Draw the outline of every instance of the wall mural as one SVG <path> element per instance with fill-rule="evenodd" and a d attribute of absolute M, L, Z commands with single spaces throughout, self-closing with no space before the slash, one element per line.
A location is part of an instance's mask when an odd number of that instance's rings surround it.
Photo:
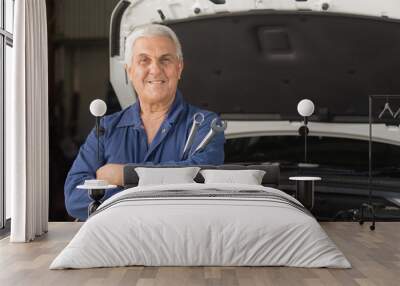
<path fill-rule="evenodd" d="M 81 145 L 95 122 L 89 111 L 90 102 L 98 97 L 107 103 L 107 114 L 113 113 L 121 109 L 117 96 L 110 82 L 109 65 L 109 33 L 111 12 L 119 0 L 82 0 L 78 1 L 58 0 L 47 0 L 48 17 L 49 59 L 50 162 L 50 221 L 71 220 L 65 209 L 63 188 L 65 179 Z M 194 96 L 188 101 L 209 109 L 226 107 L 227 111 L 239 114 L 245 113 L 254 106 L 247 97 L 244 104 L 236 107 L 235 102 L 243 102 L 242 94 L 247 92 L 264 100 L 257 86 L 229 87 L 233 95 L 227 102 L 213 98 L 206 103 L 199 95 L 204 89 L 208 92 L 217 92 L 225 86 L 229 86 L 227 75 L 234 65 L 218 62 L 217 51 L 231 57 L 243 67 L 253 67 L 248 63 L 253 60 L 247 52 L 248 58 L 238 57 L 224 47 L 225 40 L 232 44 L 235 40 L 228 33 L 219 38 L 215 49 L 211 46 L 203 50 L 192 48 L 201 45 L 190 35 L 198 35 L 206 32 L 218 34 L 218 29 L 212 29 L 200 24 L 194 25 L 192 30 L 177 23 L 171 25 L 185 43 L 187 49 L 195 51 L 185 56 L 185 69 L 181 86 L 184 91 L 195 81 L 201 87 L 193 92 Z M 292 133 L 291 136 L 265 136 L 261 135 L 228 139 L 225 145 L 226 163 L 258 163 L 268 161 L 277 161 L 281 163 L 282 177 L 282 187 L 292 188 L 287 178 L 297 171 L 292 163 L 301 161 L 304 152 L 302 137 Z M 311 161 L 338 173 L 353 174 L 365 178 L 368 164 L 368 141 L 321 136 L 310 135 L 308 148 Z M 322 102 L 317 100 L 315 114 L 310 121 L 348 120 L 352 119 L 367 123 L 367 102 L 340 100 L 336 97 L 334 101 L 326 101 L 325 106 L 317 106 Z M 399 177 L 399 164 L 396 160 L 400 154 L 400 147 L 396 145 L 377 143 L 374 148 L 375 163 L 374 168 L 383 177 L 390 177 L 395 181 Z M 332 218 L 337 215 L 342 219 L 351 218 L 352 213 L 338 213 L 344 204 L 350 210 L 360 202 L 344 197 L 336 198 L 338 205 L 331 203 L 329 196 L 318 198 L 314 210 L 323 218 Z M 386 123 L 394 128 L 400 124 L 400 100 L 383 101 L 376 104 L 376 122 Z M 280 115 L 288 120 L 301 121 L 296 110 L 297 101 L 302 98 L 293 98 L 293 105 L 287 100 L 273 100 L 267 105 L 269 109 L 281 108 Z M 279 74 L 280 70 L 273 74 L 279 83 L 276 87 L 282 91 L 283 96 L 292 96 L 297 92 L 293 87 L 297 81 Z M 267 27 L 260 30 L 268 36 L 258 38 L 261 50 L 266 53 L 270 47 L 267 40 L 272 36 Z M 240 19 L 229 19 L 216 25 L 229 27 L 250 19 L 244 17 Z M 201 57 L 201 52 L 206 52 L 217 66 L 210 68 Z M 348 81 L 356 81 L 358 71 L 353 68 L 344 71 L 348 76 Z M 377 87 L 396 87 L 397 83 L 386 80 L 381 82 L 377 80 Z M 313 86 L 302 86 L 304 91 L 324 93 Z M 201 78 L 199 73 L 216 82 L 216 89 Z M 300 17 L 292 26 L 306 25 L 307 21 Z M 331 114 L 331 110 L 342 110 L 345 112 L 336 117 Z M 238 73 L 232 73 L 233 78 L 240 80 L 243 76 Z M 280 31 L 278 37 L 287 36 L 286 32 Z M 250 74 L 245 74 L 246 79 L 255 80 Z M 260 75 L 256 82 L 266 83 Z M 254 45 L 242 49 L 257 48 L 256 41 Z M 263 109 L 266 105 L 259 104 L 256 109 Z M 280 118 L 273 113 L 269 119 Z M 365 115 L 358 112 L 365 109 Z"/>

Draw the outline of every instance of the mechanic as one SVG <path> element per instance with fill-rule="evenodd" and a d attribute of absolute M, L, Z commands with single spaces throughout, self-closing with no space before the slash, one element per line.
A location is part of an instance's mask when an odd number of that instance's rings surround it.
<path fill-rule="evenodd" d="M 89 179 L 97 179 L 106 180 L 110 184 L 121 186 L 123 177 L 123 164 L 131 163 L 173 165 L 223 164 L 224 158 L 224 144 L 225 140 L 223 132 L 216 135 L 206 147 L 199 152 L 192 152 L 210 130 L 211 121 L 218 116 L 214 113 L 198 108 L 187 103 L 177 87 L 183 68 L 183 57 L 180 43 L 175 33 L 168 26 L 153 24 L 137 27 L 126 39 L 125 50 L 125 67 L 128 77 L 132 83 L 138 98 L 136 103 L 121 111 L 104 117 L 101 121 L 101 127 L 105 130 L 100 139 L 100 159 L 97 158 L 97 139 L 95 129 L 93 129 L 82 146 L 67 176 L 64 189 L 66 209 L 71 216 L 80 220 L 87 220 L 87 208 L 91 201 L 86 192 L 75 188 Z M 184 152 L 185 142 L 190 132 L 195 115 L 201 113 L 204 119 L 193 140 L 193 144 L 189 152 Z M 122 188 L 108 189 L 104 200 L 119 192 Z"/>

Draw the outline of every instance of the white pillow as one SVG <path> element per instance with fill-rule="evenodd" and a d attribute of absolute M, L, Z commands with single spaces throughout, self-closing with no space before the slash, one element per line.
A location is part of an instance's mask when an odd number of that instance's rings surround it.
<path fill-rule="evenodd" d="M 219 170 L 211 169 L 209 170 L 204 170 L 200 171 L 205 180 L 205 183 L 231 183 L 242 184 L 257 185 L 261 185 L 263 177 L 266 172 L 262 170 Z"/>
<path fill-rule="evenodd" d="M 152 168 L 138 167 L 134 169 L 138 175 L 139 179 L 138 186 L 158 185 L 171 184 L 175 184 L 194 183 L 194 179 L 201 168 L 195 167 L 161 168 Z"/>

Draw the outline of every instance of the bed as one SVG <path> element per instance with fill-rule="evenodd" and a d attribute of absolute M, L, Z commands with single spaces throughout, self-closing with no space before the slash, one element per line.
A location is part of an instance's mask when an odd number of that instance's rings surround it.
<path fill-rule="evenodd" d="M 109 267 L 136 265 L 153 266 L 277 266 L 351 268 L 350 263 L 327 235 L 307 209 L 293 197 L 275 188 L 257 185 L 230 183 L 198 183 L 169 184 L 130 187 L 105 201 L 87 221 L 72 240 L 50 265 L 50 269 Z"/>

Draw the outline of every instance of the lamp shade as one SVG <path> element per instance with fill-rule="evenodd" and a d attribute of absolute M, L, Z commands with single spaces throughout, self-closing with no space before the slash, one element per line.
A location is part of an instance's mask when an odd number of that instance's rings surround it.
<path fill-rule="evenodd" d="M 107 105 L 106 104 L 103 100 L 99 99 L 96 99 L 92 101 L 90 105 L 90 110 L 91 114 L 97 117 L 101 117 L 102 116 L 106 113 L 107 109 Z"/>
<path fill-rule="evenodd" d="M 312 115 L 314 111 L 314 105 L 312 101 L 308 99 L 302 99 L 298 104 L 297 109 L 299 114 L 304 117 L 307 117 Z"/>

